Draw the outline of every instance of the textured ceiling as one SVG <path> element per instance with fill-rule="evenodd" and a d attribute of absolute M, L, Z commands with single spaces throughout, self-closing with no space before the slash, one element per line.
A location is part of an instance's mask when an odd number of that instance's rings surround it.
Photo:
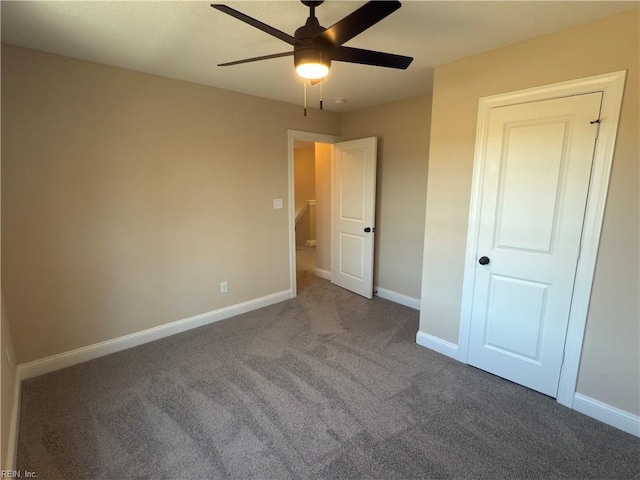
<path fill-rule="evenodd" d="M 176 1 L 74 1 L 2 1 L 2 42 L 226 89 L 297 104 L 302 102 L 302 80 L 295 75 L 292 56 L 229 67 L 216 67 L 218 63 L 287 51 L 290 47 L 285 43 L 210 7 L 208 2 Z M 638 7 L 639 2 L 591 1 L 494 1 L 405 1 L 400 9 L 345 45 L 411 56 L 415 60 L 406 71 L 334 62 L 323 87 L 324 107 L 336 111 L 352 110 L 428 93 L 432 87 L 434 66 L 615 14 Z M 285 1 L 223 2 L 290 35 L 305 22 L 309 10 L 299 2 Z M 316 9 L 321 25 L 328 27 L 366 2 L 327 1 Z M 317 106 L 321 86 L 309 87 L 310 106 Z M 332 99 L 345 98 L 345 103 L 338 105 Z"/>

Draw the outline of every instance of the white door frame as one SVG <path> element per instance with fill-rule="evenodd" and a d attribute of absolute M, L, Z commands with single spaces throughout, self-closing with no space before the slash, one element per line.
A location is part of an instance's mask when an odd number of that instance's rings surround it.
<path fill-rule="evenodd" d="M 297 297 L 296 268 L 296 251 L 295 228 L 295 188 L 294 165 L 294 140 L 332 144 L 340 141 L 341 137 L 337 136 L 317 133 L 292 130 L 288 130 L 288 205 L 289 227 L 289 246 L 291 298 Z M 333 163 L 332 170 L 331 175 L 333 175 Z"/>
<path fill-rule="evenodd" d="M 570 408 L 573 406 L 590 297 L 604 213 L 626 74 L 626 70 L 593 76 L 479 99 L 478 122 L 466 250 L 458 347 L 458 360 L 468 364 L 468 355 L 477 249 L 480 229 L 479 225 L 485 156 L 490 110 L 497 107 L 595 92 L 603 92 L 599 133 L 595 149 L 582 237 L 582 248 L 577 267 L 565 345 L 565 356 L 560 375 L 557 402 Z"/>

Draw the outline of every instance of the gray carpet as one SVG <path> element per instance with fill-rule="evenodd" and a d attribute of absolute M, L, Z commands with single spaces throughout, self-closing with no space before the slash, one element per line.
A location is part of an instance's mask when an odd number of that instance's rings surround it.
<path fill-rule="evenodd" d="M 290 479 L 534 478 L 617 479 L 640 478 L 640 440 L 561 406 L 549 398 L 415 345 L 419 312 L 378 298 L 368 301 L 313 276 L 309 270 L 300 272 L 299 295 L 296 299 L 23 382 L 22 413 L 19 435 L 18 469 L 35 471 L 39 479 Z"/>

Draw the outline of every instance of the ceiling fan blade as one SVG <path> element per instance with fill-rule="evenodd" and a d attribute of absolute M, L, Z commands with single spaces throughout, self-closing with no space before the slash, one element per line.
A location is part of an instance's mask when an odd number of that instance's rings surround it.
<path fill-rule="evenodd" d="M 291 45 L 295 45 L 297 39 L 281 31 L 240 12 L 225 5 L 219 4 L 211 4 L 212 7 L 238 19 L 281 40 L 282 40 Z"/>
<path fill-rule="evenodd" d="M 398 9 L 401 5 L 400 1 L 395 0 L 393 1 L 370 1 L 341 20 L 316 36 L 314 40 L 323 40 L 334 47 L 338 47 L 380 21 Z"/>
<path fill-rule="evenodd" d="M 413 57 L 392 54 L 381 52 L 341 46 L 331 52 L 332 60 L 369 65 L 400 69 L 405 69 L 413 62 Z"/>
<path fill-rule="evenodd" d="M 229 66 L 241 64 L 258 61 L 263 60 L 288 56 L 292 56 L 294 51 L 285 52 L 257 57 L 250 58 L 236 61 L 219 64 L 216 66 Z"/>

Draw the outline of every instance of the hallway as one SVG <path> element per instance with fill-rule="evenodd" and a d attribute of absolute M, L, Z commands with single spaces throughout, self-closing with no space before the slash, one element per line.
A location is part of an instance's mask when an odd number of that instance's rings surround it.
<path fill-rule="evenodd" d="M 298 293 L 304 290 L 315 276 L 316 262 L 316 246 L 303 246 L 296 246 L 296 271 L 297 287 Z"/>

